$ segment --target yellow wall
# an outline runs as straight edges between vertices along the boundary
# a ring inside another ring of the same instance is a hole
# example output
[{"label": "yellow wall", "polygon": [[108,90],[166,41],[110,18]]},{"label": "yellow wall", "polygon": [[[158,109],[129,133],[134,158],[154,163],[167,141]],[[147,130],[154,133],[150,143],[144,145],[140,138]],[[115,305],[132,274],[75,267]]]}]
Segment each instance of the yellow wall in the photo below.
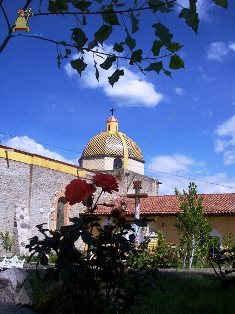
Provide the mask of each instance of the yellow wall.
[{"label": "yellow wall", "polygon": [[[153,219],[153,220],[150,224],[150,232],[156,232],[160,230],[161,230],[166,238],[167,241],[172,244],[176,244],[179,242],[179,238],[177,230],[175,226],[176,222],[176,216],[148,216],[149,219]],[[212,230],[216,230],[221,234],[222,238],[222,240],[227,231],[228,232],[232,233],[232,234],[235,238],[235,216],[207,216],[208,219]],[[100,223],[102,224],[103,222],[107,220],[107,217],[102,216],[101,219]]]},{"label": "yellow wall", "polygon": [[31,154],[26,152],[21,152],[13,149],[9,149],[2,147],[0,147],[0,158],[5,158],[7,163],[7,155],[9,160],[12,160],[28,164],[47,168],[65,173],[70,174],[75,176],[84,177],[86,176],[86,171],[78,167],[54,160],[49,159],[42,156],[36,155]]}]

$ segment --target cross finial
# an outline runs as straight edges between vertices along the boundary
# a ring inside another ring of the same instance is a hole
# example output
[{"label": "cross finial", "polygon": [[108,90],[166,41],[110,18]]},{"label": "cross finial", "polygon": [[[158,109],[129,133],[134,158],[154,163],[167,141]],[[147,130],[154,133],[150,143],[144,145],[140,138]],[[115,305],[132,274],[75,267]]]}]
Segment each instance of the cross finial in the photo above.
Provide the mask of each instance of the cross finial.
[{"label": "cross finial", "polygon": [[113,108],[112,107],[110,111],[113,117],[114,114],[114,111],[117,111]]}]

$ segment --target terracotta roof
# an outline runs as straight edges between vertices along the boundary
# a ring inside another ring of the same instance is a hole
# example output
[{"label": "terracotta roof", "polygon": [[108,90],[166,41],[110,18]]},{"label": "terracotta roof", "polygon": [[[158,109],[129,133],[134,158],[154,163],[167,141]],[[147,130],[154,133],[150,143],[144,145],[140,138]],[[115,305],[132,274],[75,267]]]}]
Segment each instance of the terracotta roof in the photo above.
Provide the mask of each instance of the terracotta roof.
[{"label": "terracotta roof", "polygon": [[[179,206],[180,202],[178,197],[174,195],[160,195],[158,196],[150,196],[146,198],[142,198],[140,202],[141,206],[141,214],[146,215],[174,215],[180,212],[180,208]],[[203,204],[206,215],[235,215],[235,193],[226,193],[222,194],[202,194],[198,196],[203,197]],[[127,214],[132,215],[134,212],[134,199],[126,198],[128,197],[124,196],[116,199],[107,203],[109,207],[103,205],[99,205],[96,214],[101,215],[108,215],[112,207],[109,205],[120,206],[121,201],[126,202],[127,206]]]}]

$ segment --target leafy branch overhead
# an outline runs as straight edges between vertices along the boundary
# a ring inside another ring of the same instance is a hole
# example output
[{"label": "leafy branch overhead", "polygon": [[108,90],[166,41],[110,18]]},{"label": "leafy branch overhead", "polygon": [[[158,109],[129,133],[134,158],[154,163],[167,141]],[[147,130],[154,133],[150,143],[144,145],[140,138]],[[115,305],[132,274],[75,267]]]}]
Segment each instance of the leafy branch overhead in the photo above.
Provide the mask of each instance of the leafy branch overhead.
[{"label": "leafy branch overhead", "polygon": [[[176,0],[159,0],[137,1],[110,0],[106,1],[102,0],[89,1],[83,0],[49,0],[47,10],[43,13],[42,1],[38,1],[38,5],[33,8],[33,12],[32,19],[43,19],[43,17],[48,16],[52,19],[61,16],[70,18],[76,23],[71,30],[71,39],[59,40],[31,34],[30,33],[25,35],[20,33],[13,36],[12,25],[4,8],[3,2],[0,2],[0,10],[4,17],[8,28],[8,33],[6,37],[0,45],[0,53],[3,51],[10,39],[14,37],[23,36],[31,37],[49,42],[55,44],[57,49],[57,63],[59,67],[63,59],[68,57],[73,53],[77,55],[76,59],[71,61],[71,66],[81,75],[85,71],[87,66],[86,59],[86,54],[92,53],[94,61],[94,74],[97,80],[99,80],[99,72],[109,70],[108,82],[113,86],[125,73],[122,66],[127,62],[132,66],[136,66],[143,74],[152,71],[158,74],[162,72],[167,76],[171,76],[171,71],[184,68],[184,61],[179,53],[184,44],[175,41],[173,33],[168,27],[166,17],[176,18],[177,22],[184,21],[193,31],[197,32],[199,25],[199,18],[197,10],[198,0],[188,0],[188,4],[185,8]],[[224,8],[228,8],[228,0],[210,0],[217,5]],[[28,8],[32,1],[28,0],[23,8],[24,10]],[[37,6],[39,12],[34,12]]]}]

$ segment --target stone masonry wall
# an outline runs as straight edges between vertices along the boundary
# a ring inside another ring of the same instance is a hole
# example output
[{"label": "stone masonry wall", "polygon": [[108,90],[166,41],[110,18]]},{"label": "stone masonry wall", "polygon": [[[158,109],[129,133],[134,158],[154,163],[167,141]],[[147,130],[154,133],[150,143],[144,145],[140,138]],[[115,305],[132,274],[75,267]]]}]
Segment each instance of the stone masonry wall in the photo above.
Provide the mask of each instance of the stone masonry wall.
[{"label": "stone masonry wall", "polygon": [[[52,210],[55,210],[55,197],[57,195],[63,195],[63,191],[65,187],[70,181],[76,177],[72,175],[50,169],[9,160],[9,168],[4,158],[0,158],[0,232],[4,232],[8,231],[15,240],[15,245],[12,253],[26,254],[24,247],[27,243],[27,239],[35,235],[39,235],[36,226],[37,224],[46,223],[51,227],[55,224],[52,220]],[[128,193],[134,193],[133,186],[133,181],[138,180],[142,180],[142,191],[151,195],[156,195],[158,192],[158,185],[156,180],[127,170],[120,169],[111,171],[102,171],[112,174],[118,179],[119,185],[119,191],[112,194],[106,193],[100,202],[105,202]],[[79,216],[80,212],[84,211],[84,208],[80,203],[71,207],[69,214],[70,217]],[[0,256],[5,254],[1,251],[2,247],[0,244]],[[93,176],[93,173],[88,173],[88,178]],[[95,193],[98,195],[99,191]]]}]

